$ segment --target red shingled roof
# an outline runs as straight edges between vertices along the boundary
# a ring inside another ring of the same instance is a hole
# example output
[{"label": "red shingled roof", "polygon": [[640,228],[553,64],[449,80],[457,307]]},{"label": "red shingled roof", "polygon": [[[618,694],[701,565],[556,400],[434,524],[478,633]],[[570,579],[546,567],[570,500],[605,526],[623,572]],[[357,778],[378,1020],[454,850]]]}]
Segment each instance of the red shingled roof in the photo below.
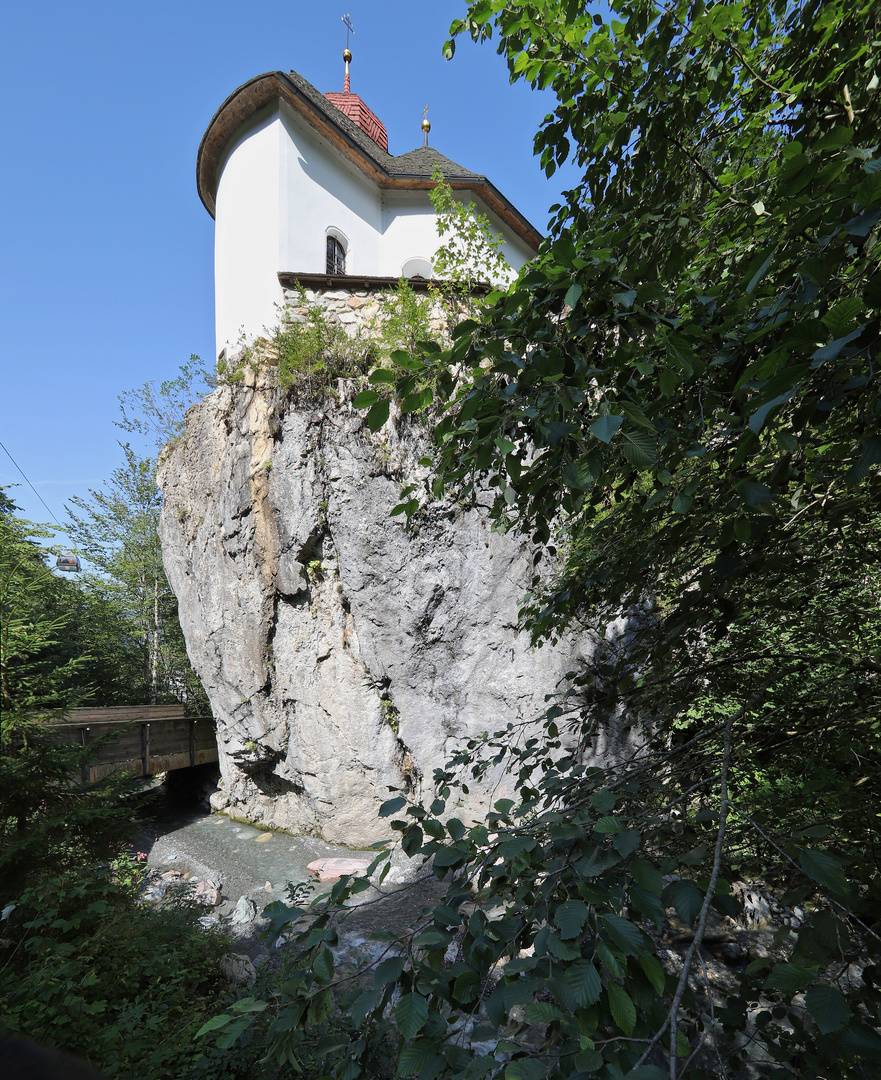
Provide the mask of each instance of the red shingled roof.
[{"label": "red shingled roof", "polygon": [[386,128],[375,114],[357,94],[333,92],[327,92],[324,96],[328,100],[362,129],[384,151],[388,152],[388,138]]}]

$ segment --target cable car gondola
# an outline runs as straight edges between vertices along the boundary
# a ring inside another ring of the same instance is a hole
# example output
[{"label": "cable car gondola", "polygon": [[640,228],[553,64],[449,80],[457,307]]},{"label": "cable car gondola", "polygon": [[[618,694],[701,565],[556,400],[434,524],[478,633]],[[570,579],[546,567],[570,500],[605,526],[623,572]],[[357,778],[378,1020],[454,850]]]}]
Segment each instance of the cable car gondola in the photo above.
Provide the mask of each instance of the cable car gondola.
[{"label": "cable car gondola", "polygon": [[80,572],[81,568],[79,559],[77,555],[72,553],[66,553],[68,554],[58,555],[56,559],[56,569],[61,571],[70,572]]}]

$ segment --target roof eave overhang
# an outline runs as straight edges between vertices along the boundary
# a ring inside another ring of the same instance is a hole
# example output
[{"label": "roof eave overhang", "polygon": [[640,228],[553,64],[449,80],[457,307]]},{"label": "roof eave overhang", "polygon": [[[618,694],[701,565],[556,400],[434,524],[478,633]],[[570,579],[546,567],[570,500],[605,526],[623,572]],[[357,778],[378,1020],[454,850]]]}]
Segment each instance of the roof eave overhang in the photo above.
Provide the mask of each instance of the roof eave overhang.
[{"label": "roof eave overhang", "polygon": [[377,162],[373,160],[341,129],[322,116],[301,90],[282,73],[277,71],[257,76],[241,86],[224,101],[211,120],[199,147],[196,171],[197,187],[201,201],[213,218],[216,212],[215,200],[219,166],[225,150],[236,131],[261,109],[275,100],[283,100],[300,116],[366,174],[379,183],[388,174]]},{"label": "roof eave overhang", "polygon": [[[211,216],[215,218],[218,172],[225,150],[238,129],[260,110],[275,100],[282,100],[364,174],[381,188],[388,190],[431,190],[434,186],[433,181],[421,174],[391,173],[383,163],[372,157],[348,135],[346,131],[320,112],[304,93],[281,71],[261,74],[242,85],[225,100],[214,115],[201,141],[197,155],[196,172],[197,188],[201,201]],[[446,179],[453,189],[471,191],[517,235],[535,251],[543,237],[496,188],[487,178],[480,176],[469,178],[450,176]]]},{"label": "roof eave overhang", "polygon": [[[333,275],[310,272],[280,271],[276,274],[280,284],[285,289],[324,287],[349,291],[391,289],[398,287],[402,277],[359,275]],[[413,290],[421,291],[446,287],[461,288],[457,283],[445,279],[412,277],[404,279]],[[483,281],[471,284],[470,291],[476,294],[484,294],[490,292],[494,286]]]}]

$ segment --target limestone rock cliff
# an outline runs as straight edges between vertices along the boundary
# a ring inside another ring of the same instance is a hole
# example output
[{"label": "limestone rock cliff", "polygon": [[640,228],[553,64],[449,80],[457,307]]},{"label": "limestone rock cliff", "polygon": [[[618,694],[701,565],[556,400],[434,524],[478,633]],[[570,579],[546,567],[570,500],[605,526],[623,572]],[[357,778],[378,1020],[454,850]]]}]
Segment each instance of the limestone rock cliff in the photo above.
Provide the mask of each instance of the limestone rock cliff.
[{"label": "limestone rock cliff", "polygon": [[[276,386],[273,368],[264,373],[247,372],[245,385],[220,388],[188,412],[185,435],[166,451],[158,477],[165,499],[160,531],[167,574],[179,601],[181,622],[190,656],[211,700],[218,727],[221,768],[232,811],[251,820],[358,846],[388,835],[388,824],[375,816],[390,787],[430,790],[433,770],[446,762],[459,740],[535,717],[579,650],[573,639],[534,651],[517,626],[517,611],[532,573],[532,551],[511,537],[492,532],[485,511],[444,502],[429,504],[408,531],[403,517],[389,517],[403,482],[419,475],[425,437],[412,420],[390,420],[380,433],[371,434],[341,388],[340,400],[298,405]],[[495,800],[505,793],[504,777],[492,775],[469,791],[473,807],[491,792]]]}]

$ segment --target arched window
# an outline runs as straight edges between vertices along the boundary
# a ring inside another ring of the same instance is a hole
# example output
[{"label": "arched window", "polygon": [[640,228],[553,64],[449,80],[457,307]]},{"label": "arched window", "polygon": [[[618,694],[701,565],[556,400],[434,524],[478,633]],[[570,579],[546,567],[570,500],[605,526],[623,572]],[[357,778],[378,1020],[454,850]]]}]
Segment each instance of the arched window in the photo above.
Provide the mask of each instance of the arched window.
[{"label": "arched window", "polygon": [[428,280],[433,276],[432,266],[429,259],[422,257],[414,257],[407,260],[402,267],[402,276],[406,278],[420,278]]},{"label": "arched window", "polygon": [[336,237],[332,235],[327,235],[326,260],[326,270],[327,274],[336,276],[345,275],[346,271],[345,266],[345,250],[340,240]]}]

